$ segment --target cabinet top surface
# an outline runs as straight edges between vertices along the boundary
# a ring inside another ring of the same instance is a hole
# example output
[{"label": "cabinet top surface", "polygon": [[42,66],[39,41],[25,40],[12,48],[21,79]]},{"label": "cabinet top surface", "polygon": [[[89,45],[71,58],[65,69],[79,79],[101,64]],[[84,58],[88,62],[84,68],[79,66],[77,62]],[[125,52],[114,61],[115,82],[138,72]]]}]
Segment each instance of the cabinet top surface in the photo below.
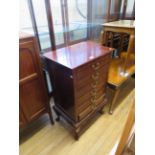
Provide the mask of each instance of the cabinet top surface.
[{"label": "cabinet top surface", "polygon": [[118,21],[110,22],[102,24],[103,26],[116,27],[130,28],[135,28],[135,21],[133,20],[120,20]]},{"label": "cabinet top surface", "polygon": [[23,39],[27,38],[34,37],[34,35],[23,32],[19,32],[19,39]]},{"label": "cabinet top surface", "polygon": [[55,51],[51,51],[44,54],[44,57],[50,60],[58,63],[71,69],[77,68],[77,67],[93,60],[102,56],[106,55],[110,53],[114,50],[113,48],[105,47],[102,46],[94,42],[90,41],[86,41],[84,42],[83,42],[73,45],[62,48]]}]

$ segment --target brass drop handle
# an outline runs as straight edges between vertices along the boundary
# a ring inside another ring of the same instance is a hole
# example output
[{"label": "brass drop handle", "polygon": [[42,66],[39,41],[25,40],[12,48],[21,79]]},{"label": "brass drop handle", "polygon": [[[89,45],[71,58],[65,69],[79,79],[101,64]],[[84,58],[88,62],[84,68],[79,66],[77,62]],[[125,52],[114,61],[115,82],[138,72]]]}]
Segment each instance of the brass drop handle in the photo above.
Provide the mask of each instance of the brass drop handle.
[{"label": "brass drop handle", "polygon": [[91,101],[94,105],[96,101],[95,100],[95,99],[91,98]]},{"label": "brass drop handle", "polygon": [[96,105],[94,103],[92,106],[93,111],[96,107]]},{"label": "brass drop handle", "polygon": [[95,109],[96,106],[95,101],[94,99],[91,99],[92,104],[92,108]]},{"label": "brass drop handle", "polygon": [[96,88],[97,84],[95,83],[96,84],[91,84],[92,89],[93,88]]},{"label": "brass drop handle", "polygon": [[95,71],[96,70],[100,68],[100,63],[98,61],[97,63],[92,65],[92,67]]},{"label": "brass drop handle", "polygon": [[92,90],[91,93],[91,95],[95,95],[95,97],[97,93],[96,90]]},{"label": "brass drop handle", "polygon": [[96,94],[91,94],[94,99],[98,98],[97,97]]},{"label": "brass drop handle", "polygon": [[99,101],[104,99],[105,95],[104,93],[103,95],[99,97],[96,101],[96,102],[100,102]]},{"label": "brass drop handle", "polygon": [[95,76],[93,73],[92,77],[95,81],[96,79],[97,81],[99,74],[97,71]]}]

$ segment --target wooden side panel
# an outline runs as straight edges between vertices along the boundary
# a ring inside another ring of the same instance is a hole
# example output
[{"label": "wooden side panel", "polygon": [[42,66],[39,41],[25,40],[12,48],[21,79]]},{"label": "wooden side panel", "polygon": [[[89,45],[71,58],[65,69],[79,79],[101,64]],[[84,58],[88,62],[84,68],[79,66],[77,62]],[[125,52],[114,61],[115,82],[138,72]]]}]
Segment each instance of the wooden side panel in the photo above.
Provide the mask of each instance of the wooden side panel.
[{"label": "wooden side panel", "polygon": [[23,112],[20,106],[19,108],[19,127],[21,128],[25,126],[26,122],[26,120],[23,114]]},{"label": "wooden side panel", "polygon": [[28,121],[31,121],[32,120],[38,115],[46,110],[45,105],[46,101],[43,92],[42,94],[42,89],[41,84],[39,79],[34,79],[36,80],[31,80],[31,81],[24,84],[20,86],[20,95],[21,105],[24,110],[24,114],[25,114]]},{"label": "wooden side panel", "polygon": [[54,96],[54,100],[56,105],[57,106],[62,109],[64,113],[65,112],[66,116],[67,115],[73,120],[75,120],[74,103],[74,95],[73,76],[72,70],[69,69],[61,65],[48,60],[47,58],[47,61],[50,75],[52,82]]},{"label": "wooden side panel", "polygon": [[30,121],[34,119],[39,116],[39,114],[45,112],[47,104],[47,98],[45,93],[46,93],[42,77],[40,69],[40,65],[38,61],[38,55],[33,38],[30,39],[26,41],[20,42],[19,59],[19,84],[20,89],[19,87],[20,94],[19,92],[20,101],[20,105],[22,108],[27,121]]},{"label": "wooden side panel", "polygon": [[[19,72],[20,74],[19,78],[22,79],[31,75],[35,73],[37,73],[36,67],[35,64],[36,63],[34,59],[34,56],[32,52],[34,49],[30,47],[28,48],[23,47],[19,54],[19,70],[20,68]],[[32,46],[32,42],[29,43],[31,44],[27,43],[26,44],[26,45],[24,44],[23,46]]]}]

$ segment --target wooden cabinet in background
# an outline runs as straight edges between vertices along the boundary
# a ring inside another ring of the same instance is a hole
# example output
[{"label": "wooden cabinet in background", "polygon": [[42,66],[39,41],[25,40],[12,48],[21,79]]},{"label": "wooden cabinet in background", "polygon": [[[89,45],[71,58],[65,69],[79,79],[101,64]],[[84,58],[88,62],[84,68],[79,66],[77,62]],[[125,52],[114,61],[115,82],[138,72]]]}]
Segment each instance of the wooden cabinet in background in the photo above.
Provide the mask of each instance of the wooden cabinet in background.
[{"label": "wooden cabinet in background", "polygon": [[86,127],[88,122],[92,121],[95,116],[98,112],[102,112],[103,107],[106,103],[105,93],[108,71],[109,65],[111,58],[111,53],[113,49],[107,47],[103,47],[96,43],[89,41],[83,42],[67,47],[43,54],[46,59],[49,68],[49,72],[51,76],[53,89],[54,93],[54,98],[55,104],[54,109],[59,117],[60,115],[64,118],[70,123],[74,130],[75,137],[77,140],[79,136]]},{"label": "wooden cabinet in background", "polygon": [[39,53],[39,52],[36,40],[34,36],[32,36],[24,34],[20,34],[19,47],[19,98],[20,106],[19,104],[20,109],[19,120],[20,127],[25,127],[26,124],[34,120],[40,116],[45,113],[49,113],[50,119],[53,124],[53,122],[52,115],[50,109],[48,95],[47,97],[47,92],[44,81],[40,62]]},{"label": "wooden cabinet in background", "polygon": [[19,108],[19,125],[21,128],[25,126],[26,122],[26,120],[23,114],[23,112],[20,106]]}]

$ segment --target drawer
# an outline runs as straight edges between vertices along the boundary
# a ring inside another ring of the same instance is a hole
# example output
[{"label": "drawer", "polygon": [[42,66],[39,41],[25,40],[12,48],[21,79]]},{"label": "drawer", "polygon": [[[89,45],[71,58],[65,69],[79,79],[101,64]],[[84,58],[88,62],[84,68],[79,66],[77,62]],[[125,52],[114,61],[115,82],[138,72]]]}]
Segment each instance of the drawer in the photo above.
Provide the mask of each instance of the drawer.
[{"label": "drawer", "polygon": [[78,79],[82,79],[86,77],[88,77],[86,76],[92,74],[93,71],[91,67],[91,64],[90,63],[84,66],[81,66],[81,67],[77,69],[76,74],[76,78]]},{"label": "drawer", "polygon": [[91,100],[86,103],[88,104],[83,104],[83,105],[79,107],[81,108],[78,108],[78,114],[79,112],[78,116],[78,120],[82,120],[84,118],[91,112],[103,103],[105,95],[106,94],[104,94],[100,95],[97,99],[93,100],[93,102],[91,102]]},{"label": "drawer", "polygon": [[76,72],[76,78],[78,79],[82,79],[93,73],[95,72],[93,71],[104,69],[106,65],[107,66],[109,64],[110,60],[110,55],[106,55],[108,56],[100,58],[97,59],[92,62],[91,62],[84,66],[79,67]]},{"label": "drawer", "polygon": [[95,88],[90,91],[89,94],[90,92],[90,97],[93,98],[91,97],[98,98],[105,93],[105,87],[98,87],[100,88]]},{"label": "drawer", "polygon": [[77,113],[79,113],[83,111],[89,106],[91,106],[91,104],[90,100],[87,100],[79,105],[77,103],[76,107]]},{"label": "drawer", "polygon": [[92,88],[90,84],[91,83],[85,85],[85,86],[78,89],[76,89],[75,97],[78,98],[89,92]]},{"label": "drawer", "polygon": [[101,86],[103,85],[100,86],[95,88],[92,88],[88,91],[82,94],[82,97],[81,95],[80,97],[81,93],[79,95],[78,91],[75,95],[76,99],[76,105],[80,106],[87,103],[87,101],[90,101],[90,98],[93,97],[97,97],[98,99],[99,96],[104,94],[105,92],[105,86]]},{"label": "drawer", "polygon": [[91,84],[89,83],[93,83],[97,81],[98,84],[104,84],[106,82],[107,78],[108,66],[107,66],[103,68],[102,68],[98,71],[94,71],[90,74],[86,74],[88,75],[80,79],[76,79],[75,84],[76,82],[76,90],[77,90],[81,89],[80,90],[84,87],[88,87],[86,86]]},{"label": "drawer", "polygon": [[85,110],[80,113],[79,112],[78,119],[78,120],[82,120],[84,118],[92,111],[92,107],[90,106],[88,106]]},{"label": "drawer", "polygon": [[95,71],[91,74],[93,75],[98,74],[99,77],[103,77],[107,76],[107,73],[109,68],[109,64],[107,64],[103,66],[99,69],[97,70],[93,70]]},{"label": "drawer", "polygon": [[107,77],[108,73],[107,75],[108,69],[109,68],[104,68],[104,70],[100,70],[95,72],[91,75],[91,83],[96,82],[101,83],[105,83],[105,81]]},{"label": "drawer", "polygon": [[105,87],[99,87],[101,88],[92,89],[87,92],[88,96],[89,97],[85,99],[87,100],[81,101],[83,100],[78,101],[80,100],[77,100],[76,106],[78,110],[79,111],[80,111],[84,110],[87,106],[91,104],[90,100],[91,101],[90,99],[93,98],[98,98],[105,93]]},{"label": "drawer", "polygon": [[105,85],[98,83],[100,84],[94,85],[96,84],[90,84],[86,87],[83,87],[81,90],[77,91],[76,90],[75,97],[78,101],[83,95],[84,95],[88,93],[91,95],[95,93],[97,91],[98,94],[99,89],[102,89],[104,92],[105,90],[106,85],[104,84]]},{"label": "drawer", "polygon": [[76,82],[76,88],[77,90],[80,89],[85,86],[89,85],[92,81],[91,75],[89,73],[88,76],[78,80],[76,80],[75,84]]},{"label": "drawer", "polygon": [[90,101],[91,99],[91,104],[93,108],[94,109],[98,107],[99,105],[103,103],[105,97],[105,93],[101,95],[97,98],[91,98]]},{"label": "drawer", "polygon": [[76,104],[79,105],[86,103],[89,99],[91,97],[89,92],[91,91],[86,92],[88,93],[83,94],[83,95],[78,97],[76,94]]},{"label": "drawer", "polygon": [[92,70],[96,71],[102,69],[110,63],[110,59],[111,60],[109,55],[103,58],[99,58],[98,61],[94,61],[91,65]]}]

